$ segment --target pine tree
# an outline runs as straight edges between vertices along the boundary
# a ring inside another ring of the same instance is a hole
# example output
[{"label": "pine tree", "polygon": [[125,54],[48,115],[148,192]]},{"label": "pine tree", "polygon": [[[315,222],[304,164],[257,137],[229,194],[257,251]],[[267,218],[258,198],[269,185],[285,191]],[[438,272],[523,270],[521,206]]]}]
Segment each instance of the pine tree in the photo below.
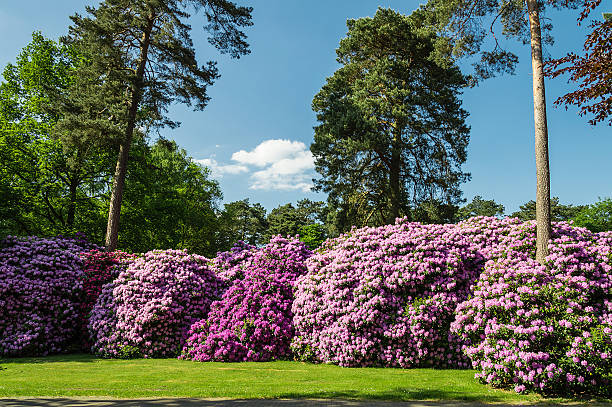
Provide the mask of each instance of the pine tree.
[{"label": "pine tree", "polygon": [[[552,44],[553,39],[550,34],[553,25],[543,17],[547,8],[576,8],[583,4],[585,0],[525,0],[503,1],[473,0],[430,0],[421,10],[427,17],[430,25],[436,27],[442,39],[438,44],[438,49],[445,53],[450,49],[456,57],[468,56],[480,54],[480,61],[475,64],[474,80],[485,79],[500,73],[513,73],[519,58],[501,45],[498,30],[506,37],[515,38],[531,47],[534,114],[536,173],[537,183],[536,192],[537,214],[536,219],[537,225],[536,258],[542,265],[548,253],[548,243],[551,231],[550,177],[548,147],[548,136],[542,51],[543,44]],[[483,49],[483,45],[488,37],[494,45],[490,50]]]},{"label": "pine tree", "polygon": [[313,109],[317,114],[318,121],[311,150],[315,158],[315,167],[322,177],[316,181],[316,188],[329,194],[328,201],[333,213],[334,230],[347,230],[353,225],[377,225],[394,222],[397,216],[412,216],[412,211],[424,202],[438,202],[451,205],[461,200],[458,186],[470,176],[459,169],[466,158],[469,130],[465,122],[467,115],[458,96],[467,82],[460,70],[447,59],[436,61],[432,59],[437,37],[433,32],[424,28],[419,15],[405,16],[388,9],[379,9],[374,17],[347,21],[348,33],[337,50],[338,62],[342,65],[326,82],[313,101]]},{"label": "pine tree", "polygon": [[118,241],[119,219],[130,149],[135,137],[155,127],[179,125],[166,116],[169,105],[176,102],[187,104],[198,110],[204,109],[209,100],[207,90],[219,76],[215,62],[210,61],[203,65],[198,65],[191,35],[191,27],[187,22],[193,12],[204,14],[206,21],[204,28],[210,35],[209,42],[221,52],[236,58],[249,53],[245,35],[240,29],[251,25],[251,8],[239,6],[228,0],[105,0],[97,7],[87,7],[87,16],[77,14],[71,17],[73,24],[64,41],[74,46],[81,56],[81,63],[74,73],[76,80],[69,98],[62,99],[63,118],[59,128],[64,145],[85,144],[89,143],[118,148],[118,156],[112,185],[105,244],[108,250],[115,249]]}]

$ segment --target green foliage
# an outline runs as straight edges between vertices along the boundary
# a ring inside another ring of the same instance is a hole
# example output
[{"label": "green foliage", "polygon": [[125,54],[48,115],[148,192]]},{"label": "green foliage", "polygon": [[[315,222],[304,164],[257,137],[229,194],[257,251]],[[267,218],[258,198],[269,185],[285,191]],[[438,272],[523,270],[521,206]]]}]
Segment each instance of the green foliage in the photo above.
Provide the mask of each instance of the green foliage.
[{"label": "green foliage", "polygon": [[412,220],[426,224],[442,224],[451,223],[455,220],[458,209],[457,205],[442,202],[439,200],[428,200],[421,203],[413,209],[411,216]]},{"label": "green foliage", "polygon": [[465,161],[469,129],[465,123],[467,115],[458,97],[466,81],[457,67],[449,59],[442,62],[432,59],[437,38],[433,32],[424,28],[419,16],[405,16],[388,9],[379,9],[374,17],[349,20],[347,37],[341,40],[337,53],[341,66],[327,81],[312,102],[318,121],[311,150],[315,158],[315,166],[321,177],[316,183],[316,189],[327,192],[333,230],[342,232],[354,225],[378,225],[391,222],[398,216],[410,215],[411,209],[426,201],[438,201],[453,206],[460,198],[459,184],[469,177],[458,168]]},{"label": "green foliage", "polygon": [[265,235],[265,240],[269,240],[273,235],[292,236],[300,234],[300,229],[316,222],[322,223],[326,220],[327,208],[323,202],[317,202],[307,199],[303,199],[297,202],[297,207],[294,207],[291,203],[274,208],[267,216],[266,220],[268,226]]},{"label": "green foliage", "polygon": [[[530,38],[529,20],[525,17],[527,10],[525,1],[494,2],[486,0],[429,0],[418,11],[427,25],[432,27],[441,35],[436,45],[436,52],[442,57],[451,54],[455,57],[470,57],[479,54],[479,59],[473,63],[474,70],[471,76],[472,81],[485,79],[504,73],[514,73],[518,62],[518,56],[505,47],[502,38],[514,39],[524,44],[529,44]],[[551,19],[545,17],[548,8],[577,8],[584,4],[584,0],[550,0],[545,2],[538,1],[539,12],[541,20],[542,42],[549,45],[553,44]]]},{"label": "green foliage", "polygon": [[219,215],[219,227],[217,240],[218,250],[229,250],[237,241],[243,241],[252,245],[264,244],[265,240],[264,236],[267,230],[266,211],[262,204],[256,203],[251,205],[248,199],[236,201],[224,205],[224,208]]},{"label": "green foliage", "polygon": [[0,85],[0,188],[3,198],[0,204],[0,233],[50,235],[79,231],[92,234],[97,210],[95,198],[105,189],[104,177],[109,170],[108,156],[97,150],[95,155],[89,155],[90,146],[66,149],[52,136],[58,117],[49,107],[55,96],[66,91],[70,84],[70,73],[74,66],[76,57],[70,48],[56,43],[35,32],[30,43],[19,54],[15,64],[8,64],[2,75],[3,81]]},{"label": "green foliage", "polygon": [[480,196],[478,195],[473,198],[473,201],[458,209],[456,217],[458,221],[464,220],[476,216],[485,216],[490,217],[503,215],[505,211],[505,207],[501,204],[496,203],[494,200],[485,200]]},{"label": "green foliage", "polygon": [[[168,106],[173,103],[185,103],[201,111],[210,99],[206,90],[220,76],[215,62],[210,61],[203,65],[198,65],[191,35],[191,26],[187,23],[193,7],[203,13],[208,23],[203,28],[210,34],[209,42],[221,52],[237,58],[250,52],[241,28],[251,25],[251,8],[238,6],[230,1],[202,0],[170,1],[146,0],[105,0],[96,7],[86,6],[87,16],[76,14],[71,17],[73,24],[63,41],[77,49],[82,57],[74,73],[75,81],[63,110],[62,127],[65,131],[62,139],[67,146],[87,142],[118,143],[125,137],[130,124],[147,128],[168,125],[173,126],[178,124],[166,116]],[[134,109],[135,115],[127,111],[126,107]]]},{"label": "green foliage", "polygon": [[[567,221],[573,218],[586,207],[583,205],[576,206],[560,204],[558,196],[551,198],[551,221]],[[536,219],[536,202],[532,200],[520,206],[520,210],[515,212],[510,215],[512,217],[516,217],[524,221]]]},{"label": "green foliage", "polygon": [[612,230],[612,198],[604,198],[606,199],[601,199],[593,204],[582,208],[578,213],[573,216],[574,224],[577,226],[585,227],[593,232],[600,232]]},{"label": "green foliage", "polygon": [[301,226],[298,231],[299,236],[299,240],[303,242],[312,250],[317,248],[327,239],[327,235],[325,226],[317,223]]},{"label": "green foliage", "polygon": [[168,107],[173,103],[184,103],[202,111],[209,101],[208,89],[219,76],[215,61],[210,61],[203,65],[198,65],[191,35],[191,26],[188,22],[192,11],[203,11],[207,24],[203,27],[210,35],[208,41],[221,52],[237,58],[249,52],[245,34],[239,29],[251,25],[251,8],[239,6],[228,0],[104,0],[96,7],[86,6],[87,16],[76,14],[71,17],[73,24],[63,42],[74,48],[80,57],[79,62],[72,73],[73,83],[64,97],[58,97],[58,113],[62,116],[57,131],[65,147],[72,148],[88,145],[102,146],[118,150],[117,163],[110,196],[106,240],[107,249],[114,250],[118,244],[119,219],[127,173],[130,149],[140,133],[147,135],[149,129],[179,125],[167,116]]},{"label": "green foliage", "polygon": [[119,247],[134,252],[143,252],[155,249],[177,248],[212,257],[217,251],[216,233],[217,227],[216,211],[218,202],[222,196],[218,183],[210,179],[208,170],[200,166],[187,156],[185,150],[179,148],[175,142],[160,138],[152,147],[140,142],[132,150],[132,165],[128,174],[122,214],[124,226],[119,236]]}]

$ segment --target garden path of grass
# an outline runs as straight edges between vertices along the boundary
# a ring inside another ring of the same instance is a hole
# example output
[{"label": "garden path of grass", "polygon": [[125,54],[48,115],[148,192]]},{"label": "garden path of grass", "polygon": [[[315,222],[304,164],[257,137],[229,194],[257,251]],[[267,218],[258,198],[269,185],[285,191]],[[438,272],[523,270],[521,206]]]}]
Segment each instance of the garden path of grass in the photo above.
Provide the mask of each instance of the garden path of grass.
[{"label": "garden path of grass", "polygon": [[[355,405],[375,405],[371,402],[354,403],[359,400],[434,400],[470,402],[450,405],[474,405],[480,403],[526,404],[572,402],[567,399],[545,399],[536,395],[518,395],[513,392],[497,390],[481,384],[473,378],[474,372],[469,370],[350,368],[285,361],[258,363],[201,363],[171,359],[106,360],[82,354],[0,360],[0,399],[0,405],[16,406],[22,405],[66,406],[80,398],[83,406],[115,405],[120,406],[154,405],[197,406],[254,406],[275,405],[289,407],[300,405],[346,406]],[[232,399],[223,401],[184,400],[172,401],[171,398]],[[111,403],[102,399],[155,399],[151,400],[135,400]],[[252,399],[293,399],[261,402],[257,405]],[[410,403],[414,405],[435,405],[430,403]],[[380,403],[385,406],[394,404]]]}]

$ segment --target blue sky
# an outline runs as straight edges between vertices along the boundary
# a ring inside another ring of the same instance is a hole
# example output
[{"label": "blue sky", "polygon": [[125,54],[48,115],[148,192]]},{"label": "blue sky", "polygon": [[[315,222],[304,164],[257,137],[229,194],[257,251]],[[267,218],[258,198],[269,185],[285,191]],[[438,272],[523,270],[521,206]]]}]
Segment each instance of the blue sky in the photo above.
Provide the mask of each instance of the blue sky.
[{"label": "blue sky", "polygon": [[[256,0],[238,2],[254,8],[254,26],[246,30],[253,53],[238,60],[233,60],[219,54],[208,45],[198,17],[193,20],[193,35],[199,61],[218,60],[221,77],[210,90],[211,102],[204,112],[193,112],[183,106],[173,106],[170,115],[183,123],[179,129],[161,131],[164,137],[176,140],[193,158],[211,167],[222,188],[225,202],[246,198],[261,203],[269,210],[279,205],[305,198],[324,200],[326,196],[308,191],[311,178],[316,177],[308,149],[312,140],[315,117],[310,107],[313,97],[338,66],[335,60],[335,50],[340,39],[346,35],[346,19],[373,15],[378,6],[389,7],[406,14],[418,7],[418,1],[320,0]],[[472,174],[472,180],[463,185],[464,197],[469,200],[476,194],[504,204],[508,213],[518,209],[519,205],[535,197],[535,174],[531,69],[529,47],[516,43],[510,43],[521,59],[516,74],[486,81],[476,88],[466,90],[463,96],[464,107],[470,114],[471,138],[465,170]],[[558,196],[563,203],[590,203],[601,197],[612,196],[612,127],[602,125],[591,127],[574,109],[554,108],[551,102],[572,87],[563,79],[547,80],[552,196]],[[96,1],[56,0],[25,0],[0,2],[0,66],[14,61],[17,54],[30,40],[32,31],[39,30],[46,36],[55,39],[66,33],[70,15]],[[575,25],[576,11],[551,12],[556,45],[547,49],[548,55],[559,56],[568,51],[580,51],[586,30]],[[596,10],[594,17],[600,18],[602,10]]]}]

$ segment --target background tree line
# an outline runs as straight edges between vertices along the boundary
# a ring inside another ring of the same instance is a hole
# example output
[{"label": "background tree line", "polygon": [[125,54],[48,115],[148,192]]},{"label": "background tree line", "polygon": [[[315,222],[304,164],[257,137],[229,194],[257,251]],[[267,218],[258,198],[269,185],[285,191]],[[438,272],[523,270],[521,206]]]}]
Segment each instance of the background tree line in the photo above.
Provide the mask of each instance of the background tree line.
[{"label": "background tree line", "polygon": [[[280,206],[267,213],[261,205],[244,200],[221,205],[222,192],[206,168],[197,165],[175,142],[160,137],[160,128],[180,125],[166,115],[169,104],[184,103],[203,110],[209,101],[207,90],[220,75],[213,60],[199,66],[192,43],[191,28],[186,22],[193,8],[201,10],[209,42],[218,51],[237,58],[250,52],[243,29],[251,24],[251,9],[226,0],[152,1],[105,0],[82,16],[75,13],[68,35],[55,42],[35,32],[31,42],[3,72],[0,99],[0,233],[45,236],[81,232],[110,249],[138,251],[169,247],[184,248],[207,255],[229,248],[238,240],[260,245],[275,234],[298,234],[314,248],[323,240],[359,226],[386,224],[401,216],[427,223],[448,223],[480,215],[503,216],[504,206],[478,196],[463,207],[461,184],[471,176],[461,170],[469,140],[468,113],[461,107],[461,89],[501,72],[513,72],[517,56],[498,47],[491,51],[479,50],[487,31],[477,22],[486,17],[500,18],[506,34],[540,47],[551,27],[538,25],[545,5],[530,1],[505,6],[502,10],[475,0],[431,0],[407,17],[390,9],[379,9],[374,16],[347,21],[348,32],[336,51],[340,68],[327,80],[311,104],[318,120],[311,149],[319,176],[315,188],[328,194],[327,203],[305,200]],[[582,114],[595,114],[592,124],[609,120],[609,104],[592,101],[610,99],[609,86],[610,48],[605,46],[610,37],[611,21],[593,23],[593,33],[586,39],[584,56],[570,55],[549,63],[546,73],[552,77],[571,72],[573,81],[583,81],[580,89],[559,99],[559,103],[583,106]],[[538,165],[538,198],[511,215],[525,220],[538,219],[539,240],[551,220],[570,220],[596,231],[610,229],[610,198],[588,206],[561,205],[557,198],[549,199],[547,169]],[[539,162],[547,164],[545,118],[541,95],[534,92]],[[472,74],[463,74],[456,65],[458,57],[481,54]],[[585,7],[578,20],[582,21],[600,0],[576,1],[551,6]],[[538,80],[543,80],[540,54],[535,53]],[[469,1],[481,6],[469,9]]]}]

